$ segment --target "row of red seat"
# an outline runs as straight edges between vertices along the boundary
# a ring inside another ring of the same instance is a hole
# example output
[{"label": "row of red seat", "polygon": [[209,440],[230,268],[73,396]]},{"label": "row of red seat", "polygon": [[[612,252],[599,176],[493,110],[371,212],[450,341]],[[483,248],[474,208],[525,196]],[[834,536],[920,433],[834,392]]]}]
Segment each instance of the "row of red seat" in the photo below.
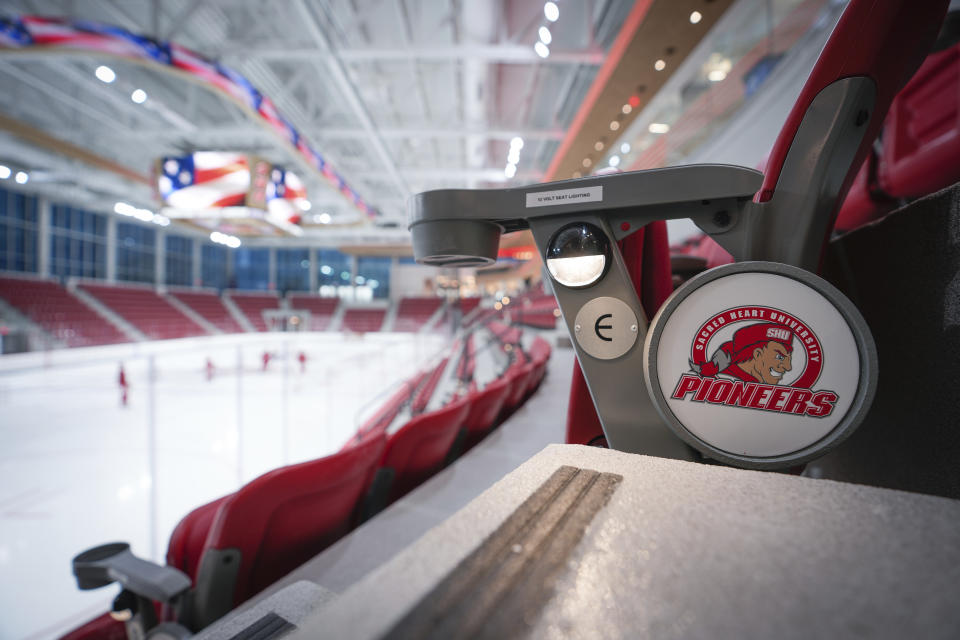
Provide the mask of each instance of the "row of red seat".
[{"label": "row of red seat", "polygon": [[83,283],[77,287],[90,294],[149,338],[154,339],[167,339],[206,335],[207,331],[161,296],[152,288],[133,286],[114,286]]},{"label": "row of red seat", "polygon": [[[358,523],[409,492],[449,463],[459,444],[473,445],[522,402],[542,381],[551,350],[547,341],[536,337],[527,355],[517,343],[499,342],[513,358],[512,364],[497,378],[479,390],[472,380],[469,393],[454,397],[443,406],[411,416],[398,430],[389,430],[402,408],[423,394],[425,408],[433,392],[424,391],[431,378],[445,370],[448,358],[404,383],[339,452],[321,459],[278,469],[257,478],[234,493],[194,509],[177,525],[168,544],[167,564],[186,573],[192,579],[191,612],[186,621],[195,631],[209,624],[326,548]],[[68,640],[123,637],[123,626],[104,614],[64,637]],[[222,598],[222,589],[231,589],[232,598]],[[474,357],[467,350],[460,357]]]},{"label": "row of red seat", "polygon": [[443,305],[443,299],[438,297],[408,297],[400,300],[393,328],[394,331],[403,332],[414,332],[420,330],[426,323]]},{"label": "row of red seat", "polygon": [[0,281],[0,297],[50,334],[70,347],[92,346],[128,342],[127,337],[113,325],[104,319],[57,282],[46,280],[4,277]]}]

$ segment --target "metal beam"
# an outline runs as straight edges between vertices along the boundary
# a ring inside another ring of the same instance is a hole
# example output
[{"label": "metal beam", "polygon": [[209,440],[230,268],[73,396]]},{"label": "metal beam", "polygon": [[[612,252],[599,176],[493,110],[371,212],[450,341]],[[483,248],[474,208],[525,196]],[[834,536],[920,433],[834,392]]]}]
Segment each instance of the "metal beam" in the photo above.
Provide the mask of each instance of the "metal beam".
[{"label": "metal beam", "polygon": [[373,148],[400,192],[406,194],[411,192],[400,174],[394,161],[381,137],[356,88],[350,80],[343,64],[332,49],[331,44],[325,33],[319,27],[304,0],[297,0],[296,6],[311,36],[326,55],[315,58],[315,62],[325,61],[333,79],[339,87],[343,95],[364,129]]},{"label": "metal beam", "polygon": [[[599,66],[606,56],[602,50],[582,50],[552,51],[547,58],[540,58],[531,46],[510,44],[492,44],[487,45],[421,46],[406,48],[384,48],[374,47],[335,50],[335,55],[344,63],[409,60],[436,61],[448,62],[452,60],[475,59],[493,63],[514,64],[582,64]],[[286,61],[303,60],[323,61],[332,52],[315,48],[257,49],[245,48],[226,48],[221,54],[237,57],[252,57],[269,60],[273,59]]]},{"label": "metal beam", "polygon": [[[445,139],[458,139],[470,136],[480,136],[492,140],[509,140],[518,135],[526,140],[562,140],[565,134],[563,129],[536,129],[514,128],[478,129],[435,127],[397,127],[379,129],[378,134],[385,140],[422,139],[426,138]],[[246,127],[239,126],[202,127],[190,133],[192,139],[199,140],[226,138],[243,138],[260,139],[272,137],[272,133],[255,126]],[[367,130],[356,128],[309,128],[301,131],[309,138],[321,138],[326,141],[347,140],[362,138],[368,135]],[[184,135],[184,131],[168,129],[139,129],[123,136],[144,139],[168,140]],[[108,131],[102,135],[110,135]]]},{"label": "metal beam", "polygon": [[[467,181],[471,180],[502,183],[507,181],[503,168],[457,168],[431,167],[402,169],[402,173],[405,177],[422,182],[445,181],[449,180],[458,181]],[[519,171],[512,180],[517,184],[539,181],[543,176],[542,171]],[[382,179],[382,173],[374,171],[355,171],[351,174],[360,179]]]}]

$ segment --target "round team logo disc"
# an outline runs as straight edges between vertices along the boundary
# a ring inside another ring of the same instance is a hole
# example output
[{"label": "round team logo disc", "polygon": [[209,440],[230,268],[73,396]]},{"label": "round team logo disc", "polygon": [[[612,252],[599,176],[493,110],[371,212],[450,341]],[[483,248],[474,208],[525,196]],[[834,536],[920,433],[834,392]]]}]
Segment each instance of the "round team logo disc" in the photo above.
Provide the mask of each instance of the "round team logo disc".
[{"label": "round team logo disc", "polygon": [[767,262],[748,262],[722,266],[696,276],[675,292],[652,321],[645,343],[644,362],[647,388],[660,414],[677,434],[708,457],[743,467],[766,469],[790,467],[820,456],[846,438],[859,424],[869,408],[876,387],[877,357],[871,334],[859,312],[837,289],[813,274],[791,266]]}]

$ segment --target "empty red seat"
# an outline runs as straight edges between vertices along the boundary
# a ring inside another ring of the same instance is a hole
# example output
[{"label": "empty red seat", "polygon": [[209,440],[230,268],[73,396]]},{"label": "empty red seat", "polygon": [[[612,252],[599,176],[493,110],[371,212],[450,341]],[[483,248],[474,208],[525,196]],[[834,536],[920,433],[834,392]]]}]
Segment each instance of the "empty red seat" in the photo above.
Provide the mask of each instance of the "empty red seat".
[{"label": "empty red seat", "polygon": [[395,501],[416,487],[442,468],[470,409],[469,399],[465,397],[451,403],[440,409],[419,415],[413,418],[399,430],[389,436],[381,467],[387,472],[389,478],[386,496],[387,503]]},{"label": "empty red seat", "polygon": [[398,305],[398,309],[394,324],[393,330],[399,332],[416,331],[420,330],[433,315],[443,306],[443,298],[423,298],[415,297],[401,299]]},{"label": "empty red seat", "polygon": [[82,283],[78,287],[98,300],[149,338],[156,339],[168,339],[202,335],[207,335],[207,331],[157,293],[153,288],[139,285],[111,285]]},{"label": "empty red seat", "polygon": [[355,308],[346,310],[343,319],[342,326],[343,330],[352,331],[360,333],[380,331],[386,314],[386,310],[381,308],[373,309],[361,309]]},{"label": "empty red seat", "polygon": [[468,397],[470,407],[463,424],[462,428],[465,432],[464,443],[464,450],[468,450],[478,442],[493,428],[510,391],[510,380],[505,377],[490,382],[484,389],[471,392]]},{"label": "empty red seat", "polygon": [[310,312],[310,325],[309,329],[312,331],[325,331],[328,327],[334,315],[339,304],[339,299],[305,294],[288,294],[288,300],[292,310],[304,310]]},{"label": "empty red seat", "polygon": [[[168,564],[185,572],[193,580],[187,626],[194,630],[201,629],[276,581],[317,554],[349,531],[355,523],[359,507],[385,448],[385,437],[381,434],[331,456],[274,470],[254,479],[236,492],[193,510],[175,528],[168,547]],[[118,625],[102,615],[67,636],[73,640],[91,640],[108,636]]]},{"label": "empty red seat", "polygon": [[879,172],[879,184],[884,193],[897,198],[912,198],[927,195],[960,181],[960,43],[946,49],[931,54],[893,101],[884,124]]},{"label": "empty red seat", "polygon": [[267,310],[279,309],[279,301],[276,294],[252,293],[247,293],[231,292],[229,295],[230,300],[235,304],[257,331],[262,332],[269,331],[263,314]]},{"label": "empty red seat", "polygon": [[169,294],[184,304],[224,333],[243,333],[244,330],[230,313],[217,293],[203,291],[176,291]]}]

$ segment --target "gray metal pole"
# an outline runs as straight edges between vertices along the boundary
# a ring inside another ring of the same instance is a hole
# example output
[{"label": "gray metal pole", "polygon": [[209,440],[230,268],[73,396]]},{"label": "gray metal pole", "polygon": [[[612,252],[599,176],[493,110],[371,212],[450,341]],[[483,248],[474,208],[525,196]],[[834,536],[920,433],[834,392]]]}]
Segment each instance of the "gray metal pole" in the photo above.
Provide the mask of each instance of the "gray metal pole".
[{"label": "gray metal pole", "polygon": [[157,452],[158,444],[157,440],[156,417],[155,388],[156,379],[155,356],[152,354],[148,356],[147,385],[147,392],[148,468],[150,480],[149,521],[150,556],[153,561],[160,562],[158,539],[158,485]]}]

